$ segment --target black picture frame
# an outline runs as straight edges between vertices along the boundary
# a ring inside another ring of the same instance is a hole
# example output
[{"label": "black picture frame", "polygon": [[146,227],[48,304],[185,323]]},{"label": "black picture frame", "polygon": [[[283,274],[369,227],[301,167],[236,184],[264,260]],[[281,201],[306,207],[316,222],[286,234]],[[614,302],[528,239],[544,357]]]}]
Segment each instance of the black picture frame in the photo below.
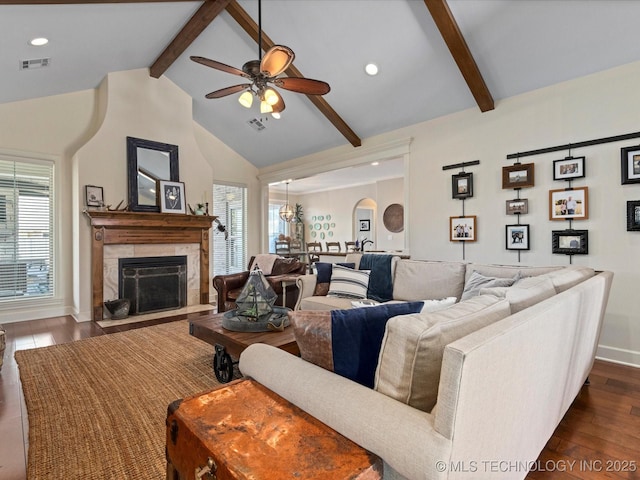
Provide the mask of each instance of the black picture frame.
[{"label": "black picture frame", "polygon": [[529,187],[533,187],[535,184],[535,163],[523,164],[518,163],[513,165],[502,167],[502,189],[517,189]]},{"label": "black picture frame", "polygon": [[634,146],[632,147],[625,147],[621,149],[621,184],[629,184],[640,183],[640,146]]},{"label": "black picture frame", "polygon": [[528,214],[528,199],[514,199],[510,200],[506,200],[506,215],[511,215]]},{"label": "black picture frame", "polygon": [[580,157],[566,157],[563,159],[553,161],[553,180],[563,180],[567,181],[585,177],[585,156]]},{"label": "black picture frame", "polygon": [[588,230],[580,230],[566,229],[568,230],[552,231],[552,253],[556,254],[575,255],[584,255],[588,254]]},{"label": "black picture frame", "polygon": [[460,172],[460,173],[452,175],[452,198],[457,199],[463,199],[473,197],[473,174],[471,173]]},{"label": "black picture frame", "polygon": [[161,213],[175,213],[186,214],[186,208],[185,189],[184,182],[177,182],[161,180],[158,180],[157,185],[157,195]]},{"label": "black picture frame", "polygon": [[132,137],[126,137],[128,176],[128,210],[136,212],[161,212],[160,206],[154,193],[157,181],[161,180],[179,182],[179,147],[175,145]]},{"label": "black picture frame", "polygon": [[364,231],[370,231],[370,220],[368,219],[363,219],[359,220],[359,231],[363,232]]},{"label": "black picture frame", "polygon": [[507,250],[530,250],[530,233],[529,224],[516,224],[514,225],[505,225],[505,244]]},{"label": "black picture frame", "polygon": [[85,185],[85,202],[87,207],[104,207],[103,187],[92,185]]},{"label": "black picture frame", "polygon": [[634,201],[627,201],[627,231],[640,231],[640,200],[636,200]]}]

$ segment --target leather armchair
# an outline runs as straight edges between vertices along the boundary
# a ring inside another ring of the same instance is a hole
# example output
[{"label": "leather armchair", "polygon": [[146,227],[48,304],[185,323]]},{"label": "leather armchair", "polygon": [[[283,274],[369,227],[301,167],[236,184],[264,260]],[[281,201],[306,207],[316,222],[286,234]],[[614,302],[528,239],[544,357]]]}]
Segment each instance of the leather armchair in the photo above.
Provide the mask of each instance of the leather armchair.
[{"label": "leather armchair", "polygon": [[[214,287],[217,292],[217,298],[218,312],[228,311],[236,308],[235,300],[241,292],[249,277],[249,270],[231,274],[215,276],[212,281]],[[291,276],[302,275],[306,273],[307,265],[296,258],[278,258],[275,262],[273,266],[271,275],[264,275],[268,282],[278,296],[276,301],[276,305],[282,306],[282,296],[283,292],[282,283],[282,279]],[[298,289],[296,285],[287,286],[286,306],[293,309],[297,300],[298,293]],[[249,269],[253,263],[254,257],[251,257],[247,268]]]}]

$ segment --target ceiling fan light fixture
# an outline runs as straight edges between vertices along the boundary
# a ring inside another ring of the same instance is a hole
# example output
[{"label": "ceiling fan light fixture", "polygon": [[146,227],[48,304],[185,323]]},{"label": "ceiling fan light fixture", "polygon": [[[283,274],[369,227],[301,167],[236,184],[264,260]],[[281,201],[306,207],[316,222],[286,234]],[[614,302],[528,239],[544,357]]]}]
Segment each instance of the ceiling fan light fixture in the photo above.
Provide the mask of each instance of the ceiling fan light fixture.
[{"label": "ceiling fan light fixture", "polygon": [[280,74],[286,70],[294,60],[295,56],[294,52],[288,47],[281,45],[275,45],[267,51],[261,61],[260,70],[270,77],[274,77]]},{"label": "ceiling fan light fixture", "polygon": [[250,91],[245,91],[238,99],[239,103],[246,108],[250,108],[252,106],[253,98],[253,93]]},{"label": "ceiling fan light fixture", "polygon": [[279,98],[278,96],[274,90],[270,88],[267,88],[264,93],[264,99],[268,104],[273,106],[274,105],[279,102]]},{"label": "ceiling fan light fixture", "polygon": [[273,107],[267,101],[263,100],[262,99],[260,106],[260,112],[264,114],[273,112]]}]

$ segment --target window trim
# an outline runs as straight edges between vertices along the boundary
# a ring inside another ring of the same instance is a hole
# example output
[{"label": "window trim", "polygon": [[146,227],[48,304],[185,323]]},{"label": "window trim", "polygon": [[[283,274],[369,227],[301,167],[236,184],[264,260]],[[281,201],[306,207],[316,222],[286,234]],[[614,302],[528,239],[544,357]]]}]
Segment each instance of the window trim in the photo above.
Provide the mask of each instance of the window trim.
[{"label": "window trim", "polygon": [[[52,175],[53,195],[51,196],[52,208],[52,261],[54,265],[52,281],[52,295],[43,297],[17,298],[0,302],[0,321],[4,321],[4,313],[24,309],[30,309],[34,307],[43,307],[49,308],[64,306],[64,301],[60,295],[61,289],[60,282],[62,277],[61,270],[62,261],[61,246],[63,242],[61,240],[62,230],[59,226],[59,220],[61,216],[61,203],[60,198],[62,191],[61,180],[58,172],[61,159],[59,155],[0,148],[0,159],[8,161],[27,163],[50,164],[52,169]],[[30,318],[41,318],[41,315],[29,315]]]}]

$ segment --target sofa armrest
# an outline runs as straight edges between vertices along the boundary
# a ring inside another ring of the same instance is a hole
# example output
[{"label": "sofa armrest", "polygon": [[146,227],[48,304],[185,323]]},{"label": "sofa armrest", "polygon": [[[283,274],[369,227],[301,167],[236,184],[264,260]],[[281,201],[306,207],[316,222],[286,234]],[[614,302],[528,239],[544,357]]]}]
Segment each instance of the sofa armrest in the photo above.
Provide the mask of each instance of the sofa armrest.
[{"label": "sofa armrest", "polygon": [[244,375],[249,376],[364,448],[381,457],[390,466],[408,480],[446,478],[446,473],[436,472],[436,463],[440,461],[448,462],[451,452],[451,442],[434,430],[434,417],[430,414],[416,409],[299,358],[284,351],[264,344],[254,344],[245,349],[240,357],[240,369]]},{"label": "sofa armrest", "polygon": [[317,276],[314,274],[305,274],[307,275],[302,275],[297,278],[296,283],[299,292],[297,301],[294,309],[299,310],[302,299],[304,298],[313,296],[315,289],[317,281]]}]

